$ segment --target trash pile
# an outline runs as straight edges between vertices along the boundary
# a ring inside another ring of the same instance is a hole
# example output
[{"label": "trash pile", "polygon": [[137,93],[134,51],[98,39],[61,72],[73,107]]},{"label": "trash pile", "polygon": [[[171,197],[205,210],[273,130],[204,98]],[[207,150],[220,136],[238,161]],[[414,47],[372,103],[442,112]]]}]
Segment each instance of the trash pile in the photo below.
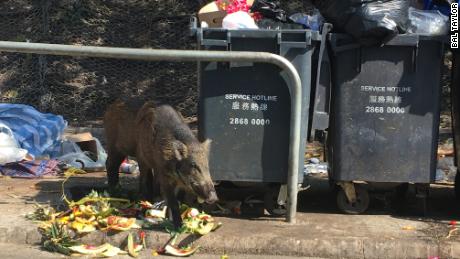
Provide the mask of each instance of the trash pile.
[{"label": "trash pile", "polygon": [[409,11],[409,20],[410,22],[408,28],[409,33],[425,35],[447,35],[449,31],[449,17],[443,14],[437,10],[421,10],[411,7],[410,6]]},{"label": "trash pile", "polygon": [[[393,0],[383,1],[375,0],[365,1],[343,0],[317,0],[313,2],[328,22],[333,24],[335,32],[346,33],[351,35],[363,45],[382,45],[389,41],[398,34],[414,34],[434,36],[446,35],[448,32],[448,13],[443,13],[438,10],[429,10],[434,8],[427,3],[432,1],[425,1],[424,10],[417,9],[421,7],[416,4],[411,5],[411,1],[401,0]],[[436,1],[445,5],[451,5],[447,0]]]},{"label": "trash pile", "polygon": [[437,157],[437,165],[435,181],[438,183],[453,183],[455,180],[455,176],[457,172],[457,168],[455,164],[455,158],[453,138],[449,138],[445,140],[440,140],[438,144]]},{"label": "trash pile", "polygon": [[[142,229],[151,229],[156,226],[162,227],[171,234],[171,238],[161,249],[154,251],[154,253],[178,256],[187,256],[196,252],[199,247],[178,247],[174,244],[181,234],[191,234],[203,236],[219,228],[222,224],[215,222],[213,217],[194,208],[190,208],[185,205],[181,205],[183,225],[179,230],[174,229],[172,223],[166,217],[166,207],[164,202],[153,204],[147,201],[133,202],[127,199],[114,198],[105,193],[92,192],[78,201],[70,201],[64,196],[68,209],[64,211],[58,212],[53,209],[40,206],[32,213],[25,216],[29,219],[39,222],[39,230],[43,238],[43,246],[46,250],[67,255],[89,255],[101,257],[109,257],[121,254],[128,254],[133,257],[137,257],[140,251],[145,248],[145,233]],[[96,246],[81,243],[80,238],[86,234],[96,231],[115,232],[138,230],[137,234],[129,233],[124,243],[120,248],[107,243]]]},{"label": "trash pile", "polygon": [[[101,171],[105,170],[105,162],[107,158],[107,154],[98,139],[92,136],[89,132],[85,133],[71,134],[65,131],[67,128],[67,123],[62,116],[48,113],[41,113],[31,106],[19,104],[0,103],[0,175],[21,178],[33,178],[60,175],[68,169],[73,168],[83,169],[87,171]],[[134,167],[128,171],[133,173],[136,168]]]},{"label": "trash pile", "polygon": [[247,29],[310,29],[319,31],[323,23],[323,19],[319,12],[315,11],[311,14],[297,13],[289,15],[285,10],[281,9],[279,1],[261,0],[216,0],[206,5],[199,10],[198,17],[202,28]]},{"label": "trash pile", "polygon": [[308,163],[304,164],[304,175],[307,176],[311,174],[327,174],[328,172],[328,163],[324,162],[322,162],[317,158],[312,158],[308,160]]},{"label": "trash pile", "polygon": [[285,10],[280,8],[280,1],[274,0],[216,0],[206,5],[200,9],[197,15],[202,28],[247,29],[308,29],[320,32],[323,22],[331,23],[334,27],[334,32],[350,34],[363,45],[383,45],[397,35],[406,33],[435,36],[448,34],[448,14],[440,6],[449,4],[448,0],[436,2],[446,2],[435,5],[430,5],[431,1],[425,1],[424,10],[415,8],[421,6],[412,7],[410,1],[402,0],[390,0],[386,1],[372,0],[361,1],[349,0],[312,0],[314,9],[308,13],[300,13],[287,14]]}]

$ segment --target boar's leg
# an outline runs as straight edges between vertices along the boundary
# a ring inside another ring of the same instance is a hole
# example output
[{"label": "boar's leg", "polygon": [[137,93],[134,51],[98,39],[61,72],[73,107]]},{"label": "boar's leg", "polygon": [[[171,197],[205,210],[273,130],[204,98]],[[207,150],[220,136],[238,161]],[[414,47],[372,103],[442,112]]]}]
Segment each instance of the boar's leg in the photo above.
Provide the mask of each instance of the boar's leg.
[{"label": "boar's leg", "polygon": [[179,206],[179,202],[175,194],[175,186],[168,182],[163,179],[160,179],[161,190],[165,198],[167,203],[168,209],[170,215],[170,219],[172,218],[173,223],[176,229],[178,229],[182,226],[182,222],[180,214]]},{"label": "boar's leg", "polygon": [[153,201],[157,201],[154,199],[158,199],[162,200],[161,195],[160,187],[159,178],[155,172],[155,170],[152,170],[152,178],[153,176],[151,194],[153,198]]},{"label": "boar's leg", "polygon": [[154,188],[153,184],[153,180],[152,169],[143,163],[139,162],[140,179],[139,182],[139,190],[143,198],[149,200],[149,201],[153,201],[154,196],[153,195],[153,188]]},{"label": "boar's leg", "polygon": [[108,182],[109,188],[115,188],[119,183],[119,168],[125,157],[124,155],[116,151],[110,150],[109,148],[108,155],[106,162],[106,166]]},{"label": "boar's leg", "polygon": [[179,229],[182,225],[182,220],[180,214],[179,206],[179,202],[176,197],[174,193],[174,190],[170,190],[172,191],[168,191],[167,198],[166,197],[169,210],[169,212],[171,215],[173,223],[176,229]]}]

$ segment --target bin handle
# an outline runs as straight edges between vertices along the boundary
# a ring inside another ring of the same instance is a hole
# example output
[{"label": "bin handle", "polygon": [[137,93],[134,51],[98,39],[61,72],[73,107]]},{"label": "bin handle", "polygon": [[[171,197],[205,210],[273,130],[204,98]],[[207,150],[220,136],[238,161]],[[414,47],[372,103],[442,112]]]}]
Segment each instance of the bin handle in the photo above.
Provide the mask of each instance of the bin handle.
[{"label": "bin handle", "polygon": [[363,48],[361,47],[359,47],[356,52],[356,71],[357,73],[361,73],[362,65],[363,61],[362,63],[362,56]]},{"label": "bin handle", "polygon": [[204,32],[203,34],[202,29],[199,30],[201,30],[200,37],[201,45],[204,46],[219,46],[224,47],[228,50],[229,50],[230,38],[230,36],[228,32],[227,33],[227,39],[223,40],[217,39],[206,39],[204,36]]},{"label": "bin handle", "polygon": [[412,58],[412,67],[413,71],[412,72],[416,73],[417,71],[417,61],[419,50],[419,48],[418,43],[417,45],[413,47]]},{"label": "bin handle", "polygon": [[[297,32],[293,32],[286,31],[282,32],[279,32],[277,35],[277,40],[279,45],[282,45],[287,47],[296,48],[305,48],[310,45],[311,45],[312,37],[311,33],[310,31],[300,32],[302,33]],[[304,34],[305,36],[305,40],[303,41],[283,41],[283,35],[287,35],[289,34]]]},{"label": "bin handle", "polygon": [[[225,47],[227,51],[228,49],[229,51],[229,45],[231,41],[231,38],[227,29],[227,38],[226,40],[216,39],[207,39],[204,37],[203,28],[199,28],[198,25],[198,21],[196,17],[192,16],[190,19],[190,36],[192,37],[196,35],[197,35],[199,39],[199,43],[203,46],[218,46]],[[220,29],[214,29],[217,31],[222,32],[223,30],[219,28]],[[213,30],[212,28],[208,28],[207,30]]]},{"label": "bin handle", "polygon": [[[326,44],[327,35],[332,29],[332,25],[333,24],[325,23],[322,28],[321,35],[321,39],[319,51],[318,63],[317,67],[316,76],[316,80],[315,85],[316,89],[318,89],[320,82],[321,69],[321,65],[325,48]],[[329,89],[329,95],[331,95],[331,91]],[[330,101],[329,102],[329,112],[330,110]],[[331,96],[329,96],[329,101],[330,99],[331,101]]]},{"label": "bin handle", "polygon": [[198,21],[196,17],[192,16],[190,18],[190,37],[194,37],[196,34],[198,30]]},{"label": "bin handle", "polygon": [[[415,47],[418,46],[420,40],[420,36],[418,35],[401,35],[401,36],[393,38],[392,40],[381,45],[380,47],[389,46],[411,46]],[[350,50],[363,47],[364,46],[360,44],[355,41],[345,44],[337,44],[337,40],[331,40],[330,43],[334,54],[341,52]]]}]

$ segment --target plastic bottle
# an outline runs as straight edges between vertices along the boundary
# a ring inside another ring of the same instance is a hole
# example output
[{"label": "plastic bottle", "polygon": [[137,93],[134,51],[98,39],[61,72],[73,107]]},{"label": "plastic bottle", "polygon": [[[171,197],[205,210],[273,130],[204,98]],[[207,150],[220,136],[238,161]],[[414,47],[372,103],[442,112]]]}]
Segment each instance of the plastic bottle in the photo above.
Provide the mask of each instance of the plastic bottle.
[{"label": "plastic bottle", "polygon": [[130,174],[138,172],[139,170],[138,164],[134,161],[126,159],[125,159],[120,166],[119,171],[119,172],[124,173]]}]

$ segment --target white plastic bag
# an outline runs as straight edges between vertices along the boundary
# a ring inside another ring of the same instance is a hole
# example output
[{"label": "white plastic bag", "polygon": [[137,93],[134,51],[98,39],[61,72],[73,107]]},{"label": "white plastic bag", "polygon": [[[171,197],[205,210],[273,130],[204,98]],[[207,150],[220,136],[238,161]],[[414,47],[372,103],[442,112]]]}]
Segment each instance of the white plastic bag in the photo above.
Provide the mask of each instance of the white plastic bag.
[{"label": "white plastic bag", "polygon": [[19,144],[15,138],[11,129],[6,125],[0,122],[0,164],[4,164],[23,160],[27,154],[27,150],[20,148]]},{"label": "white plastic bag", "polygon": [[411,7],[409,9],[409,15],[410,25],[408,31],[409,33],[434,36],[445,35],[447,34],[449,29],[448,26],[449,26],[448,22],[449,18],[437,10],[421,10]]},{"label": "white plastic bag", "polygon": [[229,14],[224,18],[222,23],[222,27],[226,29],[258,29],[258,27],[255,22],[253,18],[246,12],[240,11],[237,12]]}]

